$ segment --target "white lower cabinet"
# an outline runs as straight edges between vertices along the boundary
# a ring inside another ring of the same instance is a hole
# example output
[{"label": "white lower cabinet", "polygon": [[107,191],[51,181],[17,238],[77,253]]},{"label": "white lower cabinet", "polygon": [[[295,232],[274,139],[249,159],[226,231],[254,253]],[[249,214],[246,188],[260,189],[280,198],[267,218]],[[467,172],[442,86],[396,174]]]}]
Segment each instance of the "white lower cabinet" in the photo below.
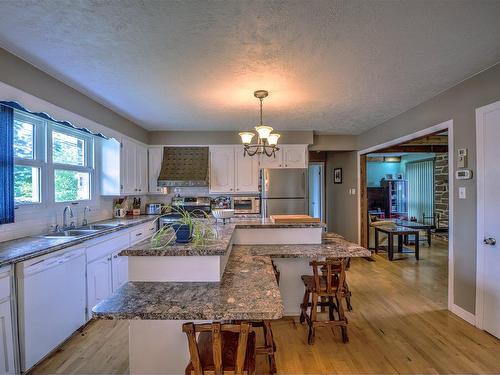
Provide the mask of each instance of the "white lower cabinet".
[{"label": "white lower cabinet", "polygon": [[109,297],[112,292],[112,284],[111,261],[111,255],[106,255],[103,257],[93,261],[87,265],[87,289],[88,311],[88,315],[90,319],[92,308],[101,301]]},{"label": "white lower cabinet", "polygon": [[114,293],[117,289],[128,281],[128,257],[118,255],[120,251],[115,251],[112,255],[111,263],[112,283],[112,290]]},{"label": "white lower cabinet", "polygon": [[11,287],[10,278],[11,274],[10,267],[6,267],[8,268],[0,271],[0,375],[8,375],[16,373],[14,351],[15,344],[14,342],[12,313],[11,296],[10,291]]}]

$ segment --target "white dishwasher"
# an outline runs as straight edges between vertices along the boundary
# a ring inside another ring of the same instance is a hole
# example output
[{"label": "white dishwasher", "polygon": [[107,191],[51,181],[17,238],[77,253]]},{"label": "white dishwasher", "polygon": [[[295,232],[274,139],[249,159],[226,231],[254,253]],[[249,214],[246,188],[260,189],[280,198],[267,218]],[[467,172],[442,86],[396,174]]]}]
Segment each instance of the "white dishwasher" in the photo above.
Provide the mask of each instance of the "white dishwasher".
[{"label": "white dishwasher", "polygon": [[60,344],[85,323],[86,293],[86,282],[85,269],[86,265],[84,248],[73,247],[55,253],[39,257],[17,264],[16,272],[18,284],[18,314],[21,355],[21,371],[26,372]]}]

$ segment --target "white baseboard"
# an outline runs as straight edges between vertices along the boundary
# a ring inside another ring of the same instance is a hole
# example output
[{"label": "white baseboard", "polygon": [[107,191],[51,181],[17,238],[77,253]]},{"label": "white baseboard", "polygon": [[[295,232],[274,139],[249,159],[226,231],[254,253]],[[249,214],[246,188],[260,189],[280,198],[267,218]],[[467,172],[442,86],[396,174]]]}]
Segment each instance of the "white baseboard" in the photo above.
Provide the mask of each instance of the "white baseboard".
[{"label": "white baseboard", "polygon": [[472,325],[476,326],[476,319],[475,315],[467,311],[455,304],[451,304],[451,312],[458,316],[464,320]]}]

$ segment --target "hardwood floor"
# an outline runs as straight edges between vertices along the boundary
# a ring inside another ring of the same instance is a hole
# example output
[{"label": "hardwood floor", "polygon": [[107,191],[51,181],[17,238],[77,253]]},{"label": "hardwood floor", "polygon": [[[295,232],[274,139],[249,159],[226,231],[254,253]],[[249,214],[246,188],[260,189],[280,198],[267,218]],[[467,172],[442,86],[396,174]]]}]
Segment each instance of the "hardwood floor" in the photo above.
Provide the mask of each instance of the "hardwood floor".
[{"label": "hardwood floor", "polygon": [[[375,262],[358,259],[353,260],[348,275],[354,310],[348,313],[350,343],[342,344],[340,329],[317,329],[315,345],[308,345],[306,326],[301,326],[297,318],[285,318],[272,323],[278,350],[276,356],[279,374],[323,374],[340,373],[361,374],[426,373],[500,373],[500,341],[484,332],[479,330],[447,311],[447,244],[436,240],[432,248],[421,247],[421,260],[417,263],[412,255],[406,254],[390,263],[384,253],[374,256]],[[32,374],[128,374],[128,331],[126,322],[97,321],[85,328],[82,334],[75,335],[54,354],[33,370]],[[265,373],[267,366],[261,359],[256,367],[259,374]]]}]

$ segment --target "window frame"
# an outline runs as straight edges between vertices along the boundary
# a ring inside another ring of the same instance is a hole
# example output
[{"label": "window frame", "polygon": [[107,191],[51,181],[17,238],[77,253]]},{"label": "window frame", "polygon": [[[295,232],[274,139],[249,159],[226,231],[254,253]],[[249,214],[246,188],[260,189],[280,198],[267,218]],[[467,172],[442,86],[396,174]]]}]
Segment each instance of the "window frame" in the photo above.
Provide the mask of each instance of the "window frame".
[{"label": "window frame", "polygon": [[[90,206],[94,206],[98,197],[96,177],[97,173],[96,168],[96,147],[95,136],[76,129],[71,128],[18,110],[14,110],[14,118],[23,120],[34,125],[34,159],[27,159],[14,157],[14,165],[23,166],[34,167],[39,169],[39,202],[16,203],[15,208],[24,212],[34,212],[40,208],[59,207],[84,203]],[[55,193],[55,170],[67,170],[71,171],[89,173],[89,199],[77,200],[60,202],[56,202]],[[81,166],[59,163],[53,163],[52,134],[53,131],[72,136],[75,136],[85,141],[85,165]]]},{"label": "window frame", "polygon": [[[81,131],[60,125],[52,122],[48,122],[47,137],[48,163],[48,171],[47,175],[49,188],[49,194],[51,198],[51,202],[56,205],[62,205],[75,204],[79,202],[92,202],[95,197],[95,174],[94,137]],[[55,195],[55,170],[62,170],[87,173],[89,174],[89,199],[67,201],[57,202]],[[84,166],[60,163],[53,163],[53,140],[52,135],[54,131],[63,134],[76,137],[84,140],[84,156],[85,154]]]},{"label": "window frame", "polygon": [[14,118],[32,124],[34,129],[33,134],[33,159],[22,158],[14,156],[14,166],[21,166],[38,168],[39,172],[39,184],[38,188],[39,202],[33,202],[15,203],[15,207],[38,206],[47,203],[47,197],[43,194],[46,190],[44,184],[44,179],[46,175],[47,168],[46,157],[46,147],[45,143],[46,137],[46,122],[36,116],[32,116],[16,110],[14,112]]}]

